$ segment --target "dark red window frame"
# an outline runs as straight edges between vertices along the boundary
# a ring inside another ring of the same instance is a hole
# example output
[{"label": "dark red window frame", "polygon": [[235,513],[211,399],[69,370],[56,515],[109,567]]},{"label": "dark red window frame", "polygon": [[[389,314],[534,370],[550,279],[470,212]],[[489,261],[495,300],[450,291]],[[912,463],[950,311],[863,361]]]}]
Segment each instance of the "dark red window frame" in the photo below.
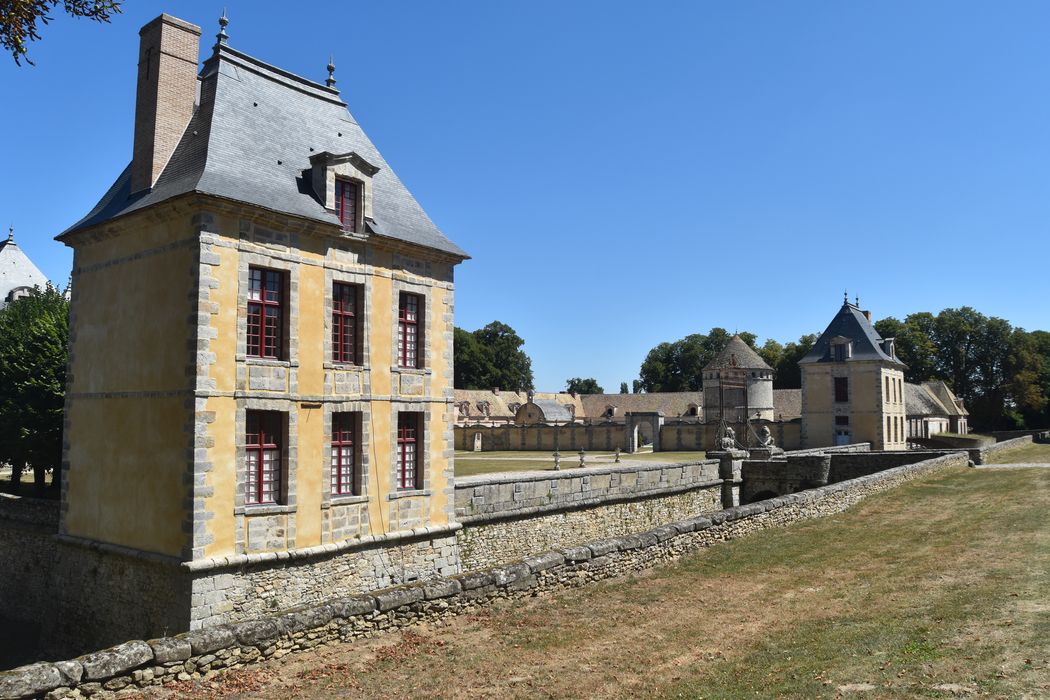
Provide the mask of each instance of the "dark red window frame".
[{"label": "dark red window frame", "polygon": [[331,468],[331,495],[352,495],[358,493],[356,442],[358,419],[359,414],[350,412],[332,413]]},{"label": "dark red window frame", "polygon": [[834,401],[840,403],[849,401],[848,377],[834,377]]},{"label": "dark red window frame", "polygon": [[335,185],[335,210],[344,230],[352,232],[357,232],[357,220],[359,185],[353,181],[337,178]]},{"label": "dark red window frame", "polygon": [[247,308],[247,343],[246,352],[247,356],[281,360],[282,350],[284,312],[284,272],[258,267],[250,267],[249,272],[249,284]]},{"label": "dark red window frame", "polygon": [[333,283],[332,329],[333,334],[332,355],[333,362],[342,363],[357,363],[356,345],[358,340],[357,314],[356,316],[358,292],[357,286],[345,283]]},{"label": "dark red window frame", "polygon": [[397,443],[397,477],[399,489],[417,489],[422,482],[422,467],[419,448],[422,436],[421,418],[419,413],[398,413]]},{"label": "dark red window frame", "polygon": [[282,413],[267,411],[248,411],[246,415],[245,502],[250,505],[279,503],[283,497],[282,482]]},{"label": "dark red window frame", "polygon": [[401,293],[399,297],[398,338],[398,366],[405,368],[419,368],[419,351],[421,336],[419,320],[420,309],[424,304],[422,295],[408,293]]}]

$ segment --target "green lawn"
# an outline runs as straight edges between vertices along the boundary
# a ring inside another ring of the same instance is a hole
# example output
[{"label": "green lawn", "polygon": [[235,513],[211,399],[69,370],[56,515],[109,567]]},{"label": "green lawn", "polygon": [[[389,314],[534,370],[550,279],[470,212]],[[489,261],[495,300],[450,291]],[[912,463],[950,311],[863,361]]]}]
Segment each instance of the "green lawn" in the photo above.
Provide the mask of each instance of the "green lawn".
[{"label": "green lawn", "polygon": [[1022,463],[1050,463],[1050,444],[1045,444],[1033,443],[1018,448],[1014,448],[991,454],[987,461],[991,464]]},{"label": "green lawn", "polygon": [[442,623],[294,655],[214,679],[215,686],[152,691],[150,696],[287,698],[373,697],[396,698],[950,698],[957,697],[1050,698],[1050,470],[987,471],[957,468],[869,498],[845,513],[735,540],[644,573],[519,601],[504,601]]},{"label": "green lawn", "polygon": [[[468,476],[490,473],[553,469],[553,453],[545,451],[528,451],[482,452],[455,451],[455,476]],[[621,453],[621,463],[640,462],[651,463],[697,461],[705,458],[705,452],[658,452],[645,451],[632,454]],[[611,452],[585,452],[585,462],[587,466],[611,465],[615,463],[615,454]],[[577,452],[569,452],[561,453],[561,467],[566,469],[578,466],[579,457]]]}]

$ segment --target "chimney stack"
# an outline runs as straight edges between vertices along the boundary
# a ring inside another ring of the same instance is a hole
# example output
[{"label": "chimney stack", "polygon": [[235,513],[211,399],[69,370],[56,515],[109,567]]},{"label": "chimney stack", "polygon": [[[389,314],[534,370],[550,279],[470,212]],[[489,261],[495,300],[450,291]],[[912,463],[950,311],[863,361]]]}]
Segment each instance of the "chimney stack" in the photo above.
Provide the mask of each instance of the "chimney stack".
[{"label": "chimney stack", "polygon": [[193,114],[196,99],[200,27],[163,13],[140,30],[140,45],[130,189],[132,193],[147,190],[153,186],[179,142]]}]

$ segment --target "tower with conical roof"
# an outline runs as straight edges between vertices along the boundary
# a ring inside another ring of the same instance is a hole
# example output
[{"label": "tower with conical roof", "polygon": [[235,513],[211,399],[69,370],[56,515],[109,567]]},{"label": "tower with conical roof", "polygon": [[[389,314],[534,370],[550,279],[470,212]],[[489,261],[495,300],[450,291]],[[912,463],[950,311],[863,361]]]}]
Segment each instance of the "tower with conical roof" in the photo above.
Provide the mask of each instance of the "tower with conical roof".
[{"label": "tower with conical roof", "polygon": [[[773,369],[750,347],[738,335],[734,335],[723,349],[703,370],[704,419],[709,423],[724,420],[732,426],[745,426],[748,420],[773,420]],[[738,428],[737,435],[745,435]]]},{"label": "tower with conical roof", "polygon": [[6,240],[0,243],[0,309],[19,297],[27,295],[34,287],[44,288],[47,284],[48,280],[17,244],[14,239],[13,226],[9,231]]},{"label": "tower with conical roof", "polygon": [[903,371],[906,367],[895,354],[894,339],[881,337],[872,325],[870,313],[844,299],[843,304],[827,328],[799,364],[802,371],[802,427],[801,440],[803,448],[870,442],[873,450],[903,450],[906,446],[906,418]]}]

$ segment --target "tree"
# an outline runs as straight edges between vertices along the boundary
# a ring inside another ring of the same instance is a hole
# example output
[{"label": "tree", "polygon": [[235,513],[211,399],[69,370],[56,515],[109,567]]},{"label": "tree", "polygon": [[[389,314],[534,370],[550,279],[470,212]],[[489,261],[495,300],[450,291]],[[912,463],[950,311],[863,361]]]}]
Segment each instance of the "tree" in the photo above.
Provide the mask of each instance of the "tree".
[{"label": "tree", "polygon": [[[649,351],[640,368],[640,380],[645,392],[665,392],[698,391],[702,389],[702,370],[726,345],[732,336],[725,329],[717,327],[712,329],[706,334],[692,334],[672,343],[661,343]],[[739,336],[750,346],[754,347],[756,339],[754,334],[743,332]]]},{"label": "tree", "polygon": [[636,380],[632,380],[632,393],[637,394],[641,393],[645,393],[643,382],[638,379],[634,379]]},{"label": "tree", "polygon": [[12,302],[0,312],[0,426],[0,460],[13,465],[15,486],[24,468],[33,467],[37,495],[43,494],[47,471],[52,471],[54,491],[58,493],[63,436],[63,416],[68,334],[68,303],[61,292],[49,285],[45,290],[38,290],[25,297]]},{"label": "tree", "polygon": [[[59,0],[0,0],[0,43],[6,51],[10,51],[16,64],[20,66],[22,60],[33,66],[33,61],[28,58],[26,43],[41,39],[38,30],[38,22],[46,26],[53,18],[49,13],[59,4]],[[113,15],[121,12],[121,0],[62,0],[63,10],[73,17],[81,17],[102,23],[109,23]]]},{"label": "tree", "polygon": [[628,394],[628,386],[626,382],[621,382],[620,387],[620,389],[619,393],[622,394]]},{"label": "tree", "polygon": [[576,394],[601,394],[605,393],[603,388],[597,382],[594,378],[581,378],[575,377],[567,380],[566,385],[566,391]]},{"label": "tree", "polygon": [[521,348],[525,341],[509,326],[497,320],[471,333],[459,328],[454,328],[454,387],[458,389],[489,389],[497,387],[513,390],[525,390],[533,388],[533,377],[530,358]]},{"label": "tree", "polygon": [[814,334],[802,335],[797,342],[789,342],[783,346],[783,350],[776,365],[773,365],[775,371],[773,389],[796,389],[801,388],[801,370],[798,363],[812,348],[819,336]]}]

